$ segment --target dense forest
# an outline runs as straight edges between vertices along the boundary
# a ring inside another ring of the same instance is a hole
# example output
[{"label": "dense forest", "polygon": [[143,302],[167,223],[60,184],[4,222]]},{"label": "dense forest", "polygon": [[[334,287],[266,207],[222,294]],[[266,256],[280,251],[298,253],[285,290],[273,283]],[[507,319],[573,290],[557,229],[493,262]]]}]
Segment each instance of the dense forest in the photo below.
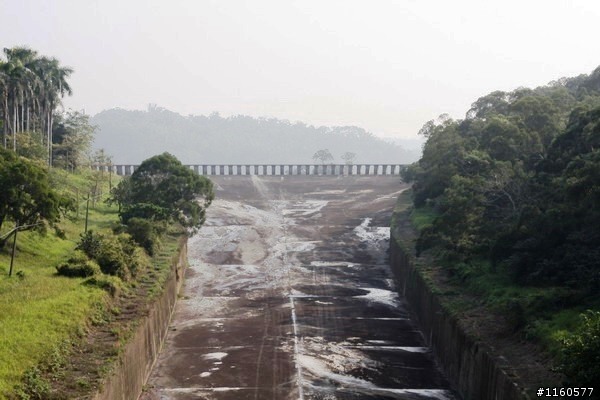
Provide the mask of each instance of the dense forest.
[{"label": "dense forest", "polygon": [[[543,288],[549,296],[537,298],[516,295],[506,303],[503,312],[513,315],[514,330],[529,338],[550,339],[562,350],[561,371],[579,384],[592,384],[600,379],[600,313],[592,311],[600,309],[600,131],[600,66],[590,74],[561,79],[536,89],[519,88],[510,92],[496,91],[478,99],[462,120],[456,120],[443,116],[424,125],[420,132],[426,139],[421,159],[406,170],[405,178],[413,182],[414,205],[418,211],[430,213],[430,222],[421,229],[416,245],[417,254],[427,252],[435,257],[457,281],[469,284],[485,276],[503,276],[508,285]],[[579,327],[570,322],[569,312],[576,315]],[[482,289],[492,293],[499,288],[491,285]],[[583,318],[578,317],[588,309]]]},{"label": "dense forest", "polygon": [[137,163],[151,155],[167,151],[176,156],[184,163],[192,164],[209,163],[303,163],[312,162],[312,157],[318,150],[327,149],[332,153],[334,163],[345,163],[341,156],[346,153],[356,153],[355,163],[409,163],[418,159],[418,152],[406,150],[399,146],[379,138],[361,128],[353,126],[337,127],[317,127],[275,119],[256,118],[240,115],[225,118],[216,113],[206,116],[182,116],[174,112],[152,105],[145,111],[131,111],[120,109],[106,110],[94,116],[91,120],[98,128],[95,143],[95,148],[103,148],[113,155],[115,163]]}]

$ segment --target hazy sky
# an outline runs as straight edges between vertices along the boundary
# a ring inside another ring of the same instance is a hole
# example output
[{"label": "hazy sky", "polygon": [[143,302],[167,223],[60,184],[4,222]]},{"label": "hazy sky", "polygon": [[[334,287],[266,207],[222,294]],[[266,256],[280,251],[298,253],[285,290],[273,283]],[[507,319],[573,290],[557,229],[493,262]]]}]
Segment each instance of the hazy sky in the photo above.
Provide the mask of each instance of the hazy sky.
[{"label": "hazy sky", "polygon": [[107,108],[145,109],[149,102],[185,114],[206,114],[217,110],[223,115],[241,114],[276,117],[318,125],[359,125],[378,135],[412,137],[425,122],[445,112],[461,119],[473,100],[496,89],[510,90],[520,86],[539,86],[557,78],[590,72],[600,64],[600,0],[505,0],[501,1],[353,0],[196,0],[192,1],[68,0],[0,0],[0,47],[27,45],[76,69],[70,80],[75,93],[64,105],[94,114]]}]

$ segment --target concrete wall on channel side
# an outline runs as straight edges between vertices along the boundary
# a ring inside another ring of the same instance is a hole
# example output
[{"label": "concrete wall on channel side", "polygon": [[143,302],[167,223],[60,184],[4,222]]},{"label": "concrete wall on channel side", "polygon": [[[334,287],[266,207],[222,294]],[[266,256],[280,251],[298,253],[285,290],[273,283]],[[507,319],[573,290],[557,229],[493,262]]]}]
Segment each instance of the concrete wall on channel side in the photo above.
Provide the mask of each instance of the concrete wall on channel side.
[{"label": "concrete wall on channel side", "polygon": [[170,320],[183,279],[184,270],[187,263],[187,245],[185,244],[181,247],[177,263],[171,267],[170,273],[162,292],[155,300],[151,306],[148,315],[141,318],[131,338],[126,345],[113,371],[106,379],[101,389],[92,399],[97,400],[134,400],[138,398],[151,371],[167,332]]},{"label": "concrete wall on channel side", "polygon": [[442,365],[447,377],[465,400],[526,400],[530,399],[519,386],[514,377],[509,375],[502,366],[507,366],[507,361],[494,356],[486,344],[466,334],[458,323],[457,319],[441,306],[439,298],[415,268],[410,257],[393,236],[390,241],[390,264],[398,284],[400,294],[406,298],[409,308],[416,318],[423,331],[426,340]]}]

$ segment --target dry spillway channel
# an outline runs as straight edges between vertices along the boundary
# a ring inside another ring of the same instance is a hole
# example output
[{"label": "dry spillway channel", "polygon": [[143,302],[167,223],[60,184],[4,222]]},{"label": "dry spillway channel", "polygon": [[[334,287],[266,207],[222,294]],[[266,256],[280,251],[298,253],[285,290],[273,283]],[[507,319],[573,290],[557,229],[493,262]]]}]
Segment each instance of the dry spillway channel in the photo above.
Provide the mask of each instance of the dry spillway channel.
[{"label": "dry spillway channel", "polygon": [[396,293],[386,254],[389,243],[389,222],[396,198],[404,186],[397,178],[389,177],[221,177],[217,179],[217,199],[209,209],[206,225],[189,242],[189,263],[183,295],[177,306],[163,350],[151,375],[142,399],[209,399],[222,400],[267,399],[272,400],[455,399],[416,326],[410,319],[402,300]]}]

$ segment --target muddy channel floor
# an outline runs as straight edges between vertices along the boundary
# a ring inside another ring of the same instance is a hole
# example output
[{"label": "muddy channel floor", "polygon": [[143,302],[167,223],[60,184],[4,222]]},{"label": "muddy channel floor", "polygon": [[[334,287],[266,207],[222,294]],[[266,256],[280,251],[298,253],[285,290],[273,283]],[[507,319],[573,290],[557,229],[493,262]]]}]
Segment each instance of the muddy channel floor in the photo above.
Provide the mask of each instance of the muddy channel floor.
[{"label": "muddy channel floor", "polygon": [[141,398],[145,400],[169,399],[272,400],[455,399],[416,326],[410,319],[402,298],[398,298],[388,264],[389,224],[397,196],[406,186],[396,177],[238,177],[215,177],[217,198],[209,209],[205,226],[188,243],[189,266],[187,270],[182,296],[177,305],[165,344]]}]

